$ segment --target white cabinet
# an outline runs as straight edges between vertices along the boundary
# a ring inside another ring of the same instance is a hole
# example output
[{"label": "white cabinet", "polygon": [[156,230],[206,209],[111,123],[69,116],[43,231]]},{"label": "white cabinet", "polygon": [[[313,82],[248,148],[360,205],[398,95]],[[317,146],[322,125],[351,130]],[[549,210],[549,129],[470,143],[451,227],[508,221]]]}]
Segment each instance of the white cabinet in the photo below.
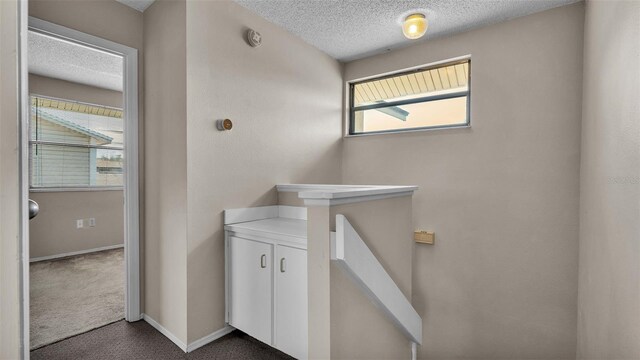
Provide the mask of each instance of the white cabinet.
[{"label": "white cabinet", "polygon": [[225,225],[227,273],[227,319],[229,324],[259,340],[299,359],[307,359],[308,338],[306,220],[276,217],[272,218]]},{"label": "white cabinet", "polygon": [[307,254],[304,250],[278,245],[276,249],[277,264],[275,282],[275,337],[274,346],[284,352],[298,358],[307,358],[308,307],[307,300]]},{"label": "white cabinet", "polygon": [[229,240],[231,258],[230,263],[231,299],[232,303],[230,305],[233,310],[232,325],[237,328],[251,335],[262,342],[270,343],[272,336],[272,323],[271,319],[272,299],[272,261],[273,245],[232,236]]}]

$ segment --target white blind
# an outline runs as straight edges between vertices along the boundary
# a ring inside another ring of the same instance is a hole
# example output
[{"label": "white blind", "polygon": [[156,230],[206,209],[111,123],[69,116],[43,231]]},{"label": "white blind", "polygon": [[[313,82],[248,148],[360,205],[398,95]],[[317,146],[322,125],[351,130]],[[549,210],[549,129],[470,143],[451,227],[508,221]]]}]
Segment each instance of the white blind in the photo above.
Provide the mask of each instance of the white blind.
[{"label": "white blind", "polygon": [[123,124],[120,109],[109,108],[66,101],[32,97],[30,132],[30,167],[32,187],[81,187],[104,186],[123,186],[122,168],[123,164]]}]

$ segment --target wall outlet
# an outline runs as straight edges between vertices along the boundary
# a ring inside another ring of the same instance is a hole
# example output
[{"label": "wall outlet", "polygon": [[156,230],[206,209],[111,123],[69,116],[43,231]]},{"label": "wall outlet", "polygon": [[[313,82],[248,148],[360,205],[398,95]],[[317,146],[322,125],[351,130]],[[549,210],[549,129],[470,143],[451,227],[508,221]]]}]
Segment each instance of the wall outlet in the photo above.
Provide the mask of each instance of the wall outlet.
[{"label": "wall outlet", "polygon": [[89,218],[88,221],[89,223],[89,227],[95,227],[96,225],[96,219],[94,218]]},{"label": "wall outlet", "polygon": [[76,220],[76,225],[77,229],[80,229],[84,227],[84,221],[83,219],[80,219]]}]

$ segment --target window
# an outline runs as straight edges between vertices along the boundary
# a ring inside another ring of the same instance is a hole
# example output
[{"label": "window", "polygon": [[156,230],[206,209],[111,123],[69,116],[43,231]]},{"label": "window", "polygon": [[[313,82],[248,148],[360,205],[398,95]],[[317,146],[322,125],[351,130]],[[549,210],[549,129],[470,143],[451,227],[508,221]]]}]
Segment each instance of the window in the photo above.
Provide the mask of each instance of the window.
[{"label": "window", "polygon": [[350,118],[349,135],[373,133],[384,133],[423,129],[465,126],[469,125],[470,73],[470,59],[458,61],[367,80],[350,84]]},{"label": "window", "polygon": [[30,184],[32,189],[45,188],[86,187],[123,187],[123,122],[121,109],[92,105],[71,101],[32,96],[31,101],[30,136]]}]

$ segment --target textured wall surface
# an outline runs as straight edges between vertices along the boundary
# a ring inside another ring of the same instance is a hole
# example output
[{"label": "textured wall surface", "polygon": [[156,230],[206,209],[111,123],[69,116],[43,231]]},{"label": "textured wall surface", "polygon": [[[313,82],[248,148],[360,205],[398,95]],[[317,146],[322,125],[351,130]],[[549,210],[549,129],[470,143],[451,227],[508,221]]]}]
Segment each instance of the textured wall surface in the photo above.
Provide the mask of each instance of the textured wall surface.
[{"label": "textured wall surface", "polygon": [[421,186],[413,198],[415,228],[436,231],[436,246],[418,245],[414,254],[413,303],[423,318],[424,342],[418,354],[422,359],[525,359],[566,359],[575,357],[578,262],[578,224],[583,32],[583,3],[551,10],[382,55],[345,64],[345,81],[471,54],[471,128],[349,138],[344,140],[343,183],[412,184]]},{"label": "textured wall surface", "polygon": [[[224,327],[224,288],[223,209],[277,204],[277,195],[274,185],[280,183],[338,183],[340,179],[340,159],[342,96],[342,77],[339,63],[289,33],[230,1],[187,2],[187,60],[188,156],[187,160],[188,182],[188,220],[189,342]],[[247,28],[253,28],[263,35],[263,44],[257,48],[250,47],[243,36]],[[231,118],[235,128],[229,132],[221,132],[215,129],[215,119]]]},{"label": "textured wall surface", "polygon": [[587,1],[585,22],[584,75],[581,176],[579,317],[578,322],[578,359],[640,359],[640,107],[638,97],[640,90],[640,1]]}]

